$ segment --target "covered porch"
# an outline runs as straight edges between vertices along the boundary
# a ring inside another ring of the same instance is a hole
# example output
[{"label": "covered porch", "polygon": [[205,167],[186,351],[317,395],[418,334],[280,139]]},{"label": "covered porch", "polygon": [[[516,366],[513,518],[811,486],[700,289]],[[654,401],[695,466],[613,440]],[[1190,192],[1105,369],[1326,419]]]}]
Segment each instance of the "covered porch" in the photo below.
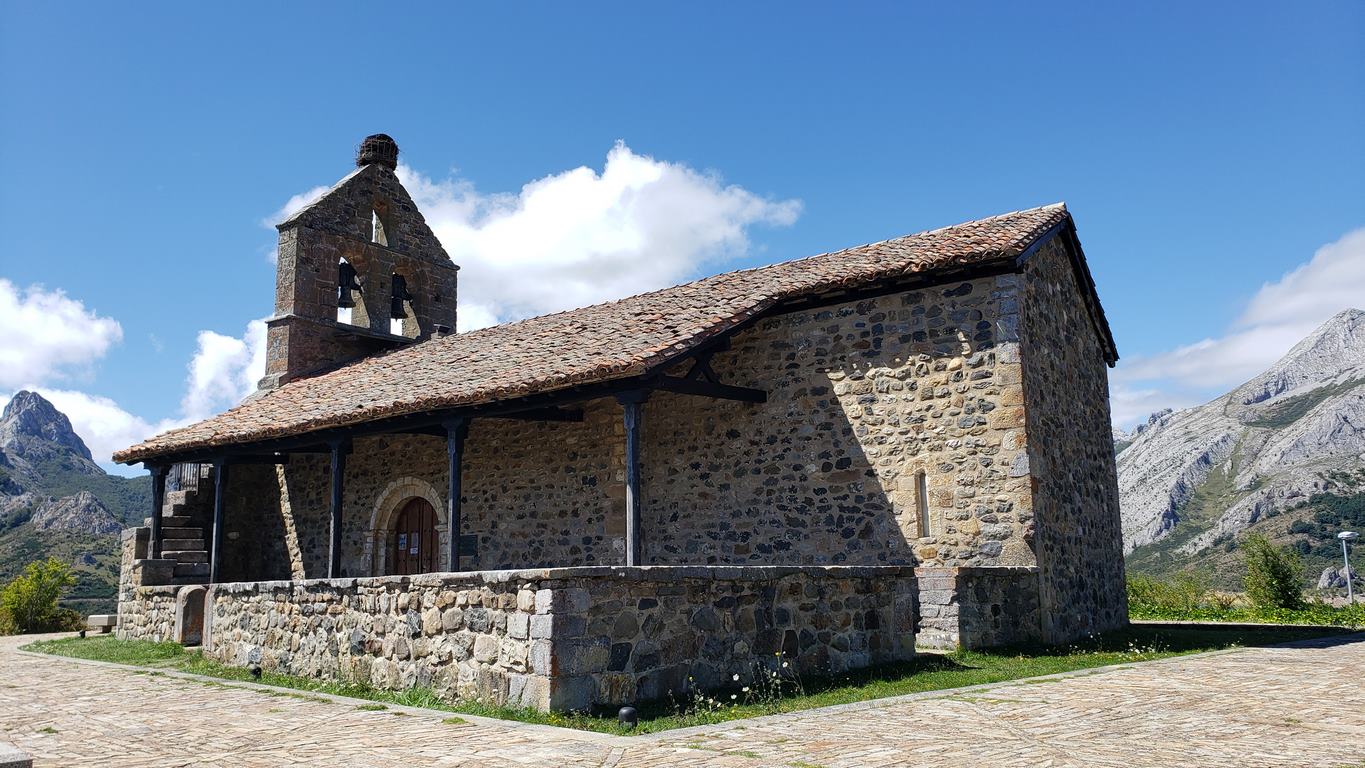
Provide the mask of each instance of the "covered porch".
[{"label": "covered porch", "polygon": [[[488,569],[652,564],[646,559],[641,459],[646,402],[663,400],[658,417],[666,421],[683,400],[693,409],[720,407],[719,417],[742,425],[747,409],[768,399],[765,390],[722,383],[710,364],[713,355],[729,347],[717,342],[674,367],[672,372],[461,408],[439,409],[274,440],[228,445],[147,460],[154,484],[146,550],[137,561],[143,584],[379,576]],[[187,494],[198,499],[199,518],[180,519],[176,504]],[[201,526],[204,568],[192,568],[194,561],[192,523]],[[472,494],[475,510],[472,525],[468,508]],[[167,506],[167,492],[182,494]]]}]

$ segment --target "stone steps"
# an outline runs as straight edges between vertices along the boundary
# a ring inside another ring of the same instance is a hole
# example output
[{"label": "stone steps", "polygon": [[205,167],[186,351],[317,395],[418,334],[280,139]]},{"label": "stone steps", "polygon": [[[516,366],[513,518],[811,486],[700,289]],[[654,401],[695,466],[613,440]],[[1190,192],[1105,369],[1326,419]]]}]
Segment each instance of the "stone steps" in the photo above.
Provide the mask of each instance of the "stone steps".
[{"label": "stone steps", "polygon": [[162,536],[161,551],[194,551],[206,549],[202,533],[194,538],[174,538]]},{"label": "stone steps", "polygon": [[174,567],[173,575],[177,578],[186,577],[196,577],[207,578],[209,575],[209,564],[206,562],[196,562],[194,563],[177,563]]},{"label": "stone steps", "polygon": [[[165,584],[204,584],[209,576],[209,556],[206,545],[210,524],[212,497],[212,472],[201,469],[196,478],[191,472],[180,477],[187,485],[177,490],[169,490],[164,494],[160,520],[159,560],[150,562],[165,573]],[[144,524],[150,526],[151,521],[149,517]]]}]

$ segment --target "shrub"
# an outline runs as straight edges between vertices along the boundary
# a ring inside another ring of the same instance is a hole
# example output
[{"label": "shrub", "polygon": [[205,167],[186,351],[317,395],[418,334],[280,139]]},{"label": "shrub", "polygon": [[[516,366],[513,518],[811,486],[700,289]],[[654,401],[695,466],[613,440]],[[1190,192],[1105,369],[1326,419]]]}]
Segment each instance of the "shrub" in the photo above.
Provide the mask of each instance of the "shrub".
[{"label": "shrub", "polygon": [[82,619],[75,611],[58,607],[58,599],[77,581],[67,564],[51,556],[46,561],[32,563],[18,576],[0,591],[0,633],[33,633],[77,629]]},{"label": "shrub", "polygon": [[1302,574],[1302,564],[1297,554],[1286,548],[1277,548],[1262,535],[1254,534],[1246,537],[1242,545],[1246,569],[1244,587],[1249,598],[1256,608],[1264,610],[1283,609],[1294,610],[1302,608],[1304,604],[1300,589]]},{"label": "shrub", "polygon": [[1181,572],[1170,581],[1163,581],[1152,577],[1139,575],[1130,577],[1127,586],[1130,609],[1135,612],[1168,615],[1186,615],[1198,611],[1206,601],[1209,591],[1207,580],[1202,573]]}]

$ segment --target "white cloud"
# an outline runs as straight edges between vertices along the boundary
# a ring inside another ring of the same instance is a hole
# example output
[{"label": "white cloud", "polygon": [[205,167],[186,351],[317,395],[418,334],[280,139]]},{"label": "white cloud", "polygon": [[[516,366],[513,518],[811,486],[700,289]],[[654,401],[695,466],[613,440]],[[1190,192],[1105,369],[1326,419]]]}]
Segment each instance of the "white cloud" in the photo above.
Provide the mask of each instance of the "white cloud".
[{"label": "white cloud", "polygon": [[198,334],[196,351],[187,367],[185,390],[178,415],[151,422],[126,410],[113,399],[76,390],[56,388],[30,382],[23,387],[40,393],[70,418],[75,432],[87,443],[95,460],[109,470],[127,474],[137,471],[110,464],[113,451],[131,446],[161,432],[201,420],[234,406],[255,390],[256,382],[264,375],[266,327],[263,320],[250,321],[240,339],[204,330]]},{"label": "white cloud", "polygon": [[291,217],[300,210],[314,202],[331,189],[327,186],[316,186],[304,192],[293,196],[279,209],[261,221],[263,226],[272,229],[277,225]]},{"label": "white cloud", "polygon": [[122,330],[118,322],[87,309],[81,301],[69,298],[60,290],[49,291],[37,285],[21,290],[8,280],[0,279],[0,387],[13,389],[34,382],[47,382],[87,373],[93,364],[122,339]]},{"label": "white cloud", "polygon": [[181,413],[184,418],[191,421],[203,419],[234,406],[254,391],[265,370],[266,326],[264,320],[252,320],[241,338],[237,338],[205,330],[198,334],[196,352],[189,365],[185,394],[181,402]]},{"label": "white cloud", "polygon": [[619,141],[608,153],[601,173],[583,166],[530,182],[515,194],[484,194],[459,177],[437,182],[403,165],[397,172],[453,260],[460,265],[459,331],[618,298],[673,284],[693,276],[708,263],[741,256],[749,250],[748,229],[754,225],[787,226],[796,220],[802,206],[797,200],[769,200],[735,185],[726,185],[719,176],[635,153]]},{"label": "white cloud", "polygon": [[[517,193],[485,194],[460,177],[437,181],[400,165],[399,175],[461,271],[459,327],[463,330],[616,298],[672,284],[696,275],[706,264],[743,255],[749,251],[748,229],[754,225],[785,226],[794,222],[802,207],[797,200],[771,200],[722,181],[718,175],[636,154],[620,142],[609,151],[601,173],[583,166],[530,182]],[[59,292],[45,293],[32,288],[22,301],[12,285],[0,280],[0,329],[30,334],[28,343],[0,348],[0,361],[22,371],[0,383],[37,389],[68,416],[99,462],[107,463],[111,453],[165,430],[208,417],[235,405],[255,390],[256,382],[264,375],[266,328],[264,321],[252,320],[239,338],[206,330],[199,333],[177,416],[153,422],[132,414],[107,397],[46,386],[57,372],[87,366],[121,338],[118,323],[95,315]],[[293,197],[261,223],[273,227],[329,190],[319,186]],[[34,316],[56,314],[63,322],[36,325]]]},{"label": "white cloud", "polygon": [[1143,420],[1148,413],[1163,407],[1183,407],[1210,399],[1258,375],[1330,317],[1348,308],[1361,308],[1365,300],[1365,229],[1358,229],[1317,250],[1312,259],[1260,288],[1225,335],[1206,338],[1160,354],[1126,359],[1110,374],[1115,424],[1126,426]]}]

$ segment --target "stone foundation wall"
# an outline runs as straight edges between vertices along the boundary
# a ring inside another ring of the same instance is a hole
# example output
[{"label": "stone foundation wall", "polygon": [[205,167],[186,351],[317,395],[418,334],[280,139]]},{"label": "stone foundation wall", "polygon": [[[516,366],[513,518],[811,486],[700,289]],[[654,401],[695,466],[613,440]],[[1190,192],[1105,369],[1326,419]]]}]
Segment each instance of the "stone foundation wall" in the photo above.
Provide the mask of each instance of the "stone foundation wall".
[{"label": "stone foundation wall", "polygon": [[694,689],[708,690],[745,684],[785,663],[803,676],[825,676],[914,656],[915,586],[912,569],[896,567],[655,567],[611,569],[610,573],[565,579],[566,623],[556,616],[555,656],[558,672],[567,677],[568,698],[583,705],[606,706],[653,700]]},{"label": "stone foundation wall", "polygon": [[[209,587],[205,624],[205,654],[233,665],[259,664],[267,669],[327,679],[351,680],[389,688],[429,686],[448,701],[477,699],[501,705],[567,710],[652,700],[694,685],[706,689],[731,684],[734,674],[747,681],[767,666],[786,661],[803,675],[825,675],[910,657],[914,653],[915,583],[912,569],[897,567],[648,567],[644,568],[577,568],[349,579],[221,584]],[[167,639],[174,626],[174,588],[138,588],[119,636]]]},{"label": "stone foundation wall", "polygon": [[432,687],[446,699],[481,699],[492,703],[548,709],[557,702],[551,650],[555,592],[543,585],[543,573],[506,571],[397,577],[221,584],[210,587],[207,600],[205,653],[228,664],[258,663],[266,668],[294,674],[367,683],[382,688]]},{"label": "stone foundation wall", "polygon": [[115,633],[119,639],[134,640],[148,640],[158,642],[169,641],[174,638],[176,606],[176,595],[181,586],[132,586],[125,595],[121,589],[118,607],[118,621]]},{"label": "stone foundation wall", "polygon": [[916,568],[919,621],[916,627],[916,645],[923,649],[950,650],[960,647],[974,649],[1000,646],[1043,639],[1038,590],[1038,569],[1029,567],[980,567],[938,568]]}]

